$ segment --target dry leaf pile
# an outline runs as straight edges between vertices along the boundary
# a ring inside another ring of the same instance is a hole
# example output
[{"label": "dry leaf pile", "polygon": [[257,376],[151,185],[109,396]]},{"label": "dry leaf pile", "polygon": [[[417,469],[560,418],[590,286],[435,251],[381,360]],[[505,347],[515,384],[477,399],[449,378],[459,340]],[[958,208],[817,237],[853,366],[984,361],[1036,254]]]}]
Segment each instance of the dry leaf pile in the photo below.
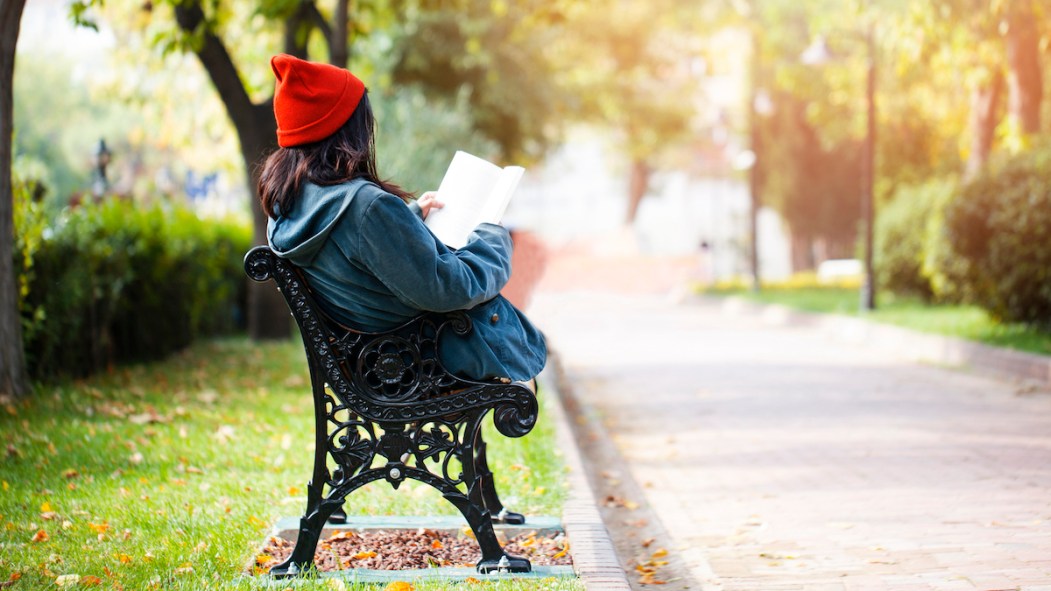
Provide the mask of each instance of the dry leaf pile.
[{"label": "dry leaf pile", "polygon": [[[315,563],[320,571],[331,571],[355,568],[382,570],[402,570],[454,566],[473,566],[480,555],[478,544],[473,538],[455,532],[421,529],[417,530],[341,531],[320,542],[315,553]],[[506,553],[527,558],[535,565],[572,565],[568,542],[562,533],[541,535],[534,531],[509,538],[504,544]],[[295,542],[272,536],[263,552],[256,557],[255,574],[262,574],[291,555]]]}]

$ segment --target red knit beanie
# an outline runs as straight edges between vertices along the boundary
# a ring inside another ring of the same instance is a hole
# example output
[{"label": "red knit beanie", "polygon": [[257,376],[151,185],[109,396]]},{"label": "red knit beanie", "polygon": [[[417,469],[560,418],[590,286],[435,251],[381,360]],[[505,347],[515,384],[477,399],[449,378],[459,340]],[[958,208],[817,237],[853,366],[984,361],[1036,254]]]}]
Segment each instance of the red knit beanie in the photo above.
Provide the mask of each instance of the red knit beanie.
[{"label": "red knit beanie", "polygon": [[346,70],[332,65],[305,61],[286,54],[278,54],[271,59],[271,65],[277,80],[273,104],[278,128],[277,135],[279,146],[286,148],[320,141],[335,133],[352,115],[366,90],[362,81]]}]

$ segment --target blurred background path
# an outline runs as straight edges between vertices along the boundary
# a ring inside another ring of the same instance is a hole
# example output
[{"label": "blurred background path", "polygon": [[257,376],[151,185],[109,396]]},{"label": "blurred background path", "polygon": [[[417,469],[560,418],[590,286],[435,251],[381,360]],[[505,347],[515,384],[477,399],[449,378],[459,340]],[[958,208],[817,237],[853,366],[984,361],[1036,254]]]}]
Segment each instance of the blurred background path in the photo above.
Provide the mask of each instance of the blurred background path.
[{"label": "blurred background path", "polygon": [[554,252],[529,314],[543,327],[560,358],[578,413],[605,519],[636,589],[662,581],[665,589],[780,590],[1051,590],[1051,394],[1016,391],[1013,385],[951,370],[922,366],[828,340],[810,328],[766,323],[754,316],[728,314],[720,303],[687,297],[683,288],[697,269],[689,259],[653,259],[610,247],[617,241],[606,241],[600,249],[566,246]]}]

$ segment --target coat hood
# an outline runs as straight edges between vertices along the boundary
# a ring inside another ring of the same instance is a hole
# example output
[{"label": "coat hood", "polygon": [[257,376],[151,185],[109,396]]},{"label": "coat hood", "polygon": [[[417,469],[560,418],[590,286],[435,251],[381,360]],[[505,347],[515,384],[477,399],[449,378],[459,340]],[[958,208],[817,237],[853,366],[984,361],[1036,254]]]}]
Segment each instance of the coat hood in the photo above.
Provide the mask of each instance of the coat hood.
[{"label": "coat hood", "polygon": [[360,179],[343,184],[324,187],[308,183],[295,201],[290,212],[278,211],[278,216],[268,220],[267,235],[269,245],[277,255],[288,260],[298,266],[306,266],[311,263],[327,240],[329,235],[351,203],[358,191],[367,181]]}]

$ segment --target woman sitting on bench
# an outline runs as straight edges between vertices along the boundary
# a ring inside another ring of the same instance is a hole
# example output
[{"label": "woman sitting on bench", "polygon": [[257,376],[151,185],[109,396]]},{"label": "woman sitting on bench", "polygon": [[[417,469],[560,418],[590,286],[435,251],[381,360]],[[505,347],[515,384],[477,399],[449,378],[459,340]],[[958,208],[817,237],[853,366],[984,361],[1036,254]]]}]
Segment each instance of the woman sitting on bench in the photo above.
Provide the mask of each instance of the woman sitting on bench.
[{"label": "woman sitting on bench", "polygon": [[279,54],[270,61],[277,80],[274,101],[279,148],[267,158],[258,185],[263,211],[269,216],[268,243],[277,255],[290,261],[303,271],[320,306],[331,318],[351,328],[373,332],[386,331],[423,313],[466,310],[474,327],[468,335],[445,334],[438,350],[443,365],[451,373],[473,380],[531,381],[547,362],[544,337],[500,292],[509,279],[512,241],[505,227],[480,223],[465,246],[454,251],[438,241],[422,221],[432,208],[442,207],[435,193],[427,192],[419,199],[379,176],[375,165],[374,120],[364,84],[346,69]]}]

